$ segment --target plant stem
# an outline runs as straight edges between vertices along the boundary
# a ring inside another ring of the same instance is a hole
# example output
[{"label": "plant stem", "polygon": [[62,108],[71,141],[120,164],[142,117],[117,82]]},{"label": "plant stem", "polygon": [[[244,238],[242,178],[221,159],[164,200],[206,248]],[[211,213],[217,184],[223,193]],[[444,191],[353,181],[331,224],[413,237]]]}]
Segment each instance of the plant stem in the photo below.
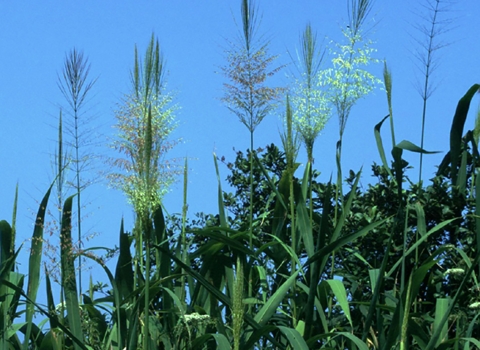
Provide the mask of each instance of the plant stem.
[{"label": "plant stem", "polygon": [[[181,236],[182,244],[181,250],[182,248],[182,261],[187,265],[187,255],[186,232],[186,225],[188,205],[187,202],[187,195],[188,173],[188,160],[189,159],[185,158],[184,173],[184,183],[182,215],[182,229]],[[182,276],[181,289],[182,295],[180,300],[184,300],[186,296],[186,272],[182,267]]]},{"label": "plant stem", "polygon": [[[425,62],[425,78],[424,85],[422,93],[423,105],[422,117],[421,138],[421,142],[420,146],[422,150],[424,147],[425,121],[426,119],[427,105],[427,101],[431,94],[430,87],[430,79],[432,67],[432,60],[433,52],[435,49],[433,45],[436,32],[435,31],[435,27],[437,23],[437,16],[439,9],[440,0],[435,0],[436,4],[433,13],[430,32],[428,34],[428,41],[427,56]],[[422,180],[423,160],[423,154],[421,151],[420,155],[419,174],[419,184]]]}]

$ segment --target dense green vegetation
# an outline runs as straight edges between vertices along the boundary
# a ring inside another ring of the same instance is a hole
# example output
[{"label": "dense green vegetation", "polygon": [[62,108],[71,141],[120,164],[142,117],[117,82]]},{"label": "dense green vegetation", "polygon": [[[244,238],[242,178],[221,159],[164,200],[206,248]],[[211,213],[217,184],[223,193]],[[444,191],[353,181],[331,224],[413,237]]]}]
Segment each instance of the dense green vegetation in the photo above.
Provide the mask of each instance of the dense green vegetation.
[{"label": "dense green vegetation", "polygon": [[[46,217],[54,188],[61,194],[62,178],[68,158],[62,152],[62,126],[60,118],[57,176],[40,203],[31,242],[28,271],[19,271],[16,262],[22,248],[15,243],[16,199],[12,222],[0,221],[0,349],[366,349],[480,349],[480,253],[480,155],[478,151],[478,130],[464,130],[472,99],[480,90],[480,84],[473,85],[459,101],[452,122],[448,151],[432,180],[424,181],[411,180],[412,168],[403,157],[404,152],[430,153],[408,141],[395,142],[391,98],[391,76],[385,63],[384,83],[389,104],[389,114],[373,126],[381,163],[343,176],[341,164],[343,134],[350,112],[357,100],[367,95],[380,82],[362,67],[374,62],[368,43],[364,45],[361,28],[371,7],[370,1],[351,1],[351,22],[344,32],[346,43],[332,52],[332,68],[321,69],[322,56],[310,24],[301,35],[302,56],[293,89],[264,87],[265,81],[283,67],[270,67],[276,57],[268,55],[268,42],[254,43],[256,10],[248,0],[241,0],[243,42],[233,44],[227,52],[225,104],[250,131],[250,148],[231,161],[213,155],[218,181],[218,212],[187,217],[187,161],[184,167],[183,215],[166,217],[161,198],[176,175],[161,164],[166,151],[176,143],[168,138],[175,125],[173,97],[163,90],[164,60],[153,35],[141,65],[136,47],[131,90],[116,110],[118,138],[112,146],[127,158],[111,160],[116,168],[109,176],[126,194],[137,217],[130,232],[120,221],[115,271],[109,270],[101,256],[114,248],[76,248],[72,233],[75,199],[79,209],[81,186],[77,181],[74,195],[64,199],[58,233],[61,249],[60,296],[52,293],[51,272],[42,263]],[[314,163],[313,144],[334,110],[340,121],[336,181],[320,182]],[[284,104],[285,131],[280,145],[254,146],[254,131],[265,116]],[[79,288],[75,261],[88,258],[104,272],[106,284],[91,282],[89,288]],[[296,158],[300,145],[304,145],[309,159],[302,175]],[[383,124],[388,120],[393,147],[387,151],[382,140]],[[226,180],[233,192],[223,191],[219,163],[229,170]],[[41,278],[45,278],[46,306],[37,300]],[[360,186],[361,175],[370,171],[374,180],[365,187]],[[80,57],[78,68],[87,69],[81,55],[73,50],[70,62]],[[76,175],[80,179],[77,154]]]}]

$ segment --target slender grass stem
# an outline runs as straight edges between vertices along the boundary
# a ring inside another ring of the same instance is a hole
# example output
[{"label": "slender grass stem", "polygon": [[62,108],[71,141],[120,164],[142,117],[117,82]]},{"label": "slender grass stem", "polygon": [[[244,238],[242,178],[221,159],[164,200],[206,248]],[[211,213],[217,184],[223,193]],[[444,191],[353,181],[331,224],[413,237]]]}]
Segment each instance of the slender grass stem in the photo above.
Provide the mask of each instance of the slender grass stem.
[{"label": "slender grass stem", "polygon": [[[186,241],[186,225],[188,208],[187,199],[188,174],[188,160],[189,159],[185,158],[184,171],[183,194],[182,219],[182,226],[181,237],[182,245],[181,243],[182,255],[182,261],[187,265],[187,249],[188,249]],[[181,290],[182,294],[181,296],[181,300],[184,300],[186,296],[186,279],[187,277],[186,272],[182,267],[182,275]]]}]

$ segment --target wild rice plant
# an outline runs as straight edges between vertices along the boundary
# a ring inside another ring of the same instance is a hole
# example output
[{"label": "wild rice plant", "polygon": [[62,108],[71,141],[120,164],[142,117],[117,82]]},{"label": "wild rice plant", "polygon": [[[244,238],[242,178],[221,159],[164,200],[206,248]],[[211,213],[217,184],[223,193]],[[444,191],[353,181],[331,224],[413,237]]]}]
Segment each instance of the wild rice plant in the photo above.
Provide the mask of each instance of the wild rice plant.
[{"label": "wild rice plant", "polygon": [[[413,38],[417,46],[413,54],[418,61],[417,67],[423,79],[417,79],[417,90],[421,97],[423,103],[422,110],[421,137],[420,148],[424,148],[425,125],[426,121],[428,100],[436,89],[432,80],[434,73],[438,67],[439,63],[436,57],[440,49],[448,45],[446,42],[439,41],[439,37],[443,34],[451,30],[451,26],[454,21],[450,18],[441,18],[448,9],[448,1],[438,0],[426,0],[422,6],[428,10],[428,17],[426,18],[419,14],[418,17],[423,17],[421,21],[416,21],[413,25],[416,30],[422,35],[422,38]],[[423,153],[420,153],[419,176],[419,181],[422,181],[423,159]]]},{"label": "wild rice plant", "polygon": [[[82,232],[81,228],[82,212],[81,191],[93,182],[89,179],[85,179],[87,171],[91,169],[94,156],[91,149],[95,142],[95,137],[92,129],[87,126],[92,122],[92,117],[86,116],[84,110],[98,77],[93,80],[89,79],[90,65],[87,58],[84,57],[83,52],[73,48],[65,58],[62,74],[58,78],[57,84],[67,102],[68,108],[64,108],[73,119],[67,121],[67,131],[71,139],[68,143],[74,150],[74,155],[69,164],[74,167],[74,178],[70,183],[75,190],[77,203],[77,240],[79,249],[82,249]],[[60,184],[65,176],[63,172],[62,158],[64,157],[62,150],[62,137],[60,134],[59,138],[58,163],[58,184]],[[82,289],[81,266],[81,255],[78,256],[79,294]],[[59,132],[61,133],[62,126],[61,115],[60,117]],[[61,187],[57,187],[59,195],[63,195]],[[58,201],[63,202],[63,198],[61,196]]]},{"label": "wild rice plant", "polygon": [[[224,84],[225,94],[222,100],[230,111],[236,115],[247,128],[250,134],[250,154],[253,155],[254,149],[254,133],[256,128],[267,115],[273,111],[280,96],[284,89],[279,87],[265,87],[266,77],[271,77],[280,71],[284,66],[271,67],[277,56],[272,56],[268,53],[269,49],[269,42],[257,38],[257,32],[259,24],[257,9],[253,0],[241,0],[241,34],[239,43],[229,42],[230,47],[226,52],[227,65],[221,68],[224,74],[229,81]],[[251,177],[250,200],[253,203],[253,181]],[[253,213],[250,213],[250,228],[252,231]],[[250,158],[250,171],[253,172],[253,158]],[[253,230],[249,242],[250,248],[252,248]]]}]

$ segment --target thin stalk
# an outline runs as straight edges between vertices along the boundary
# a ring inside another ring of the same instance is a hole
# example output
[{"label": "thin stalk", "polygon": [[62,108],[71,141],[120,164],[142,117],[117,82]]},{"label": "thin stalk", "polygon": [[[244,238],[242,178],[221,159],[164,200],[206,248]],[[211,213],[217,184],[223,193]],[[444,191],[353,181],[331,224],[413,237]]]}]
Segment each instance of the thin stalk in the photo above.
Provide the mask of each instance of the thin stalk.
[{"label": "thin stalk", "polygon": [[253,151],[254,143],[254,136],[253,131],[251,131],[250,136],[250,174],[249,178],[250,182],[250,196],[249,217],[249,229],[250,233],[249,236],[249,248],[252,249],[253,247],[253,201],[254,197],[253,193],[254,189],[253,178],[253,155],[254,149]]},{"label": "thin stalk", "polygon": [[[293,178],[293,173],[291,167],[289,171],[290,195],[290,205],[291,227],[291,241],[292,239],[291,245],[292,251],[295,255],[297,253],[296,248],[296,240],[297,240],[296,236],[295,213],[294,193]],[[297,324],[297,319],[295,301],[295,295],[296,285],[295,280],[292,285],[292,291],[291,308],[292,312],[293,328],[295,328]],[[295,260],[292,255],[291,264],[291,275],[293,275],[297,269]]]},{"label": "thin stalk", "polygon": [[63,138],[63,127],[62,114],[62,110],[60,109],[59,121],[58,132],[58,153],[56,158],[57,168],[56,170],[57,174],[57,179],[56,183],[57,191],[57,196],[59,212],[59,222],[61,222],[62,218],[61,208],[63,203],[63,186],[65,181],[64,178],[64,161]]},{"label": "thin stalk", "polygon": [[134,272],[135,270],[134,279],[134,286],[138,289],[140,281],[139,274],[144,270],[143,257],[142,259],[143,253],[143,245],[142,228],[141,220],[138,213],[135,222],[134,226],[135,248],[136,251],[134,261]]},{"label": "thin stalk", "polygon": [[146,262],[145,270],[144,305],[144,326],[142,331],[143,337],[143,349],[149,349],[149,339],[150,341],[149,332],[149,303],[150,299],[149,295],[150,281],[150,241],[151,237],[150,226],[146,222],[145,229],[145,240]]},{"label": "thin stalk", "polygon": [[[182,220],[182,230],[181,234],[182,246],[182,261],[187,265],[187,254],[186,231],[186,223],[188,207],[187,200],[187,195],[188,173],[188,160],[189,159],[185,158],[184,172],[183,195]],[[181,289],[182,295],[180,300],[185,300],[186,294],[186,281],[187,275],[186,271],[182,268],[182,276]]]},{"label": "thin stalk", "polygon": [[[294,178],[296,149],[293,138],[292,115],[288,95],[287,98],[287,110],[286,114],[287,124],[286,148],[287,160],[287,169],[289,175],[290,207],[291,229],[291,246],[293,254],[291,261],[291,275],[293,275],[297,268],[294,256],[297,256],[297,248],[296,244],[297,240],[296,233],[295,210],[294,191]],[[292,293],[291,306],[293,322],[293,327],[295,328],[297,324],[297,313],[295,299],[296,282],[294,281],[292,285]]]},{"label": "thin stalk", "polygon": [[16,229],[16,219],[17,215],[18,199],[18,182],[16,185],[15,192],[13,208],[12,217],[12,222],[11,229],[12,235],[10,251],[15,253],[15,249]]},{"label": "thin stalk", "polygon": [[[82,248],[81,225],[81,203],[80,170],[80,162],[79,149],[80,145],[79,141],[78,120],[78,111],[77,107],[74,108],[75,138],[75,171],[76,175],[77,205],[77,231],[78,247],[81,251]],[[81,254],[78,254],[78,267],[79,293],[79,297],[81,297],[82,289],[82,266],[81,268],[82,261]]]},{"label": "thin stalk", "polygon": [[[294,256],[298,255],[296,242],[297,242],[296,222],[295,211],[294,175],[297,166],[295,163],[299,147],[297,136],[298,134],[294,135],[293,116],[289,95],[286,96],[286,111],[284,121],[286,130],[280,135],[283,145],[287,163],[286,174],[288,175],[289,185],[289,197],[291,240],[291,249],[293,253],[291,261],[291,275],[293,275],[297,268],[296,261]],[[297,313],[295,299],[296,284],[294,280],[291,287],[292,291],[291,308],[292,312],[293,326],[296,327],[297,323]]]},{"label": "thin stalk", "polygon": [[[410,313],[411,293],[410,291],[411,289],[413,273],[412,271],[409,278],[409,282],[407,288],[406,299],[404,307],[403,317],[401,329],[400,344],[400,350],[406,350],[409,348],[408,337],[408,322]],[[401,301],[402,297],[400,297]],[[402,295],[402,293],[399,294]]]},{"label": "thin stalk", "polygon": [[[80,147],[89,141],[85,139],[85,133],[80,132],[80,121],[81,111],[86,101],[86,98],[97,79],[88,81],[90,66],[88,63],[88,59],[84,58],[83,53],[78,51],[74,48],[65,59],[62,78],[58,77],[58,86],[71,108],[73,120],[73,130],[71,131],[73,139],[73,146],[75,149],[75,176],[76,180],[73,186],[76,190],[77,202],[77,221],[78,247],[81,251],[82,246],[81,227],[81,191],[82,187],[81,180],[81,173],[86,162],[90,157],[80,155]],[[82,289],[81,254],[78,254],[78,260],[79,298],[81,295]]]},{"label": "thin stalk", "polygon": [[[250,191],[250,195],[249,218],[249,247],[252,251],[253,247],[253,197],[254,199],[253,192],[254,187],[253,184],[253,155],[254,137],[253,128],[250,132]],[[249,269],[248,293],[249,298],[253,295],[253,268],[251,265]],[[251,303],[248,306],[248,314],[251,310]],[[249,258],[252,259],[252,257]]]},{"label": "thin stalk", "polygon": [[[149,308],[150,300],[149,296],[150,280],[150,263],[151,226],[150,223],[151,222],[150,213],[151,208],[147,207],[142,213],[143,230],[145,235],[145,248],[146,258],[145,269],[144,316],[143,339],[144,349],[149,349]],[[152,173],[151,165],[152,149],[153,145],[152,140],[152,117],[151,106],[149,106],[147,118],[145,141],[145,175],[144,182],[146,189],[146,193],[150,195],[151,179],[151,171]]]},{"label": "thin stalk", "polygon": [[[423,150],[424,146],[425,130],[427,108],[427,102],[434,90],[431,85],[431,77],[437,65],[434,59],[434,52],[446,45],[444,44],[437,44],[435,38],[436,36],[441,34],[448,30],[448,28],[446,28],[439,30],[437,26],[441,23],[448,25],[451,20],[447,20],[439,21],[438,16],[441,10],[440,6],[440,0],[434,0],[434,5],[429,4],[432,13],[429,22],[430,26],[429,30],[425,25],[417,25],[417,29],[421,31],[426,36],[427,40],[426,45],[422,43],[421,44],[426,51],[426,56],[424,56],[418,52],[415,54],[423,66],[422,71],[424,74],[424,80],[422,88],[419,88],[419,92],[423,101],[422,112],[421,141],[420,146]],[[419,182],[422,182],[423,160],[423,153],[420,153],[419,170]]]},{"label": "thin stalk", "polygon": [[244,287],[244,280],[243,263],[241,262],[239,257],[237,257],[235,276],[234,283],[232,314],[233,328],[233,334],[234,350],[240,350],[241,337],[241,333],[243,325],[244,313],[243,295]]}]

